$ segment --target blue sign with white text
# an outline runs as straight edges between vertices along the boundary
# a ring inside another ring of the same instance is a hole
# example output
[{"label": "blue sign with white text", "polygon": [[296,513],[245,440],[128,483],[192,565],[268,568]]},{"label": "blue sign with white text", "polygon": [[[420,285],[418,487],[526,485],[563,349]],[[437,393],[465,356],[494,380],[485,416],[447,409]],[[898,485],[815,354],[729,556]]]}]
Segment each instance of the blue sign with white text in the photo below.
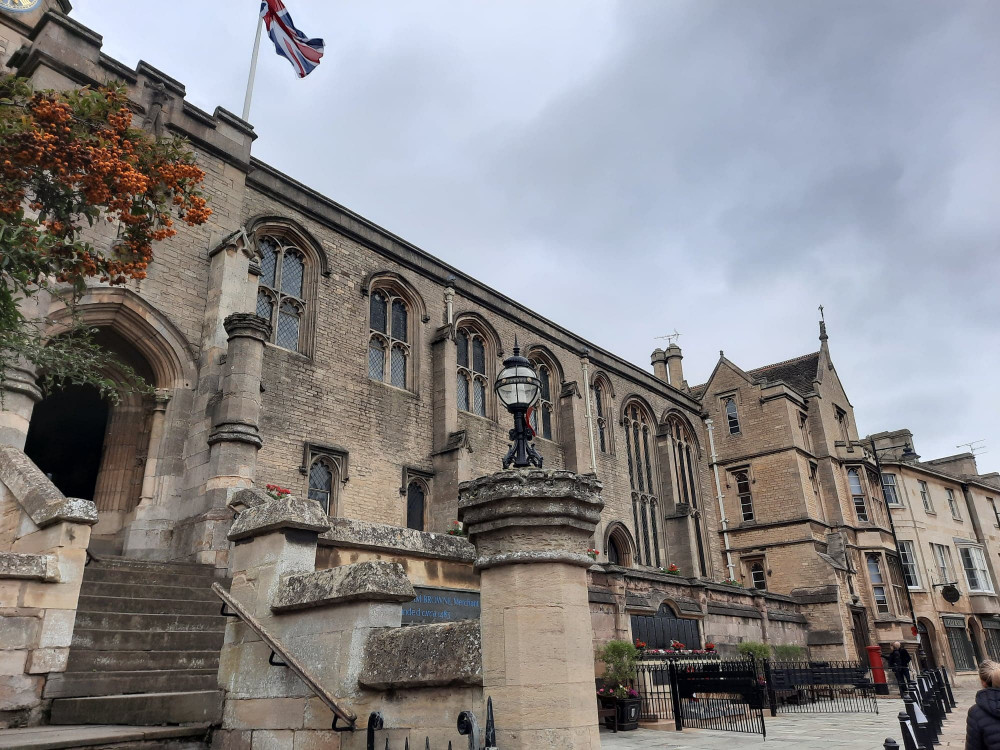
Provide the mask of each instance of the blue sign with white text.
[{"label": "blue sign with white text", "polygon": [[480,618],[480,591],[415,587],[416,597],[413,601],[402,604],[402,625],[437,623]]}]

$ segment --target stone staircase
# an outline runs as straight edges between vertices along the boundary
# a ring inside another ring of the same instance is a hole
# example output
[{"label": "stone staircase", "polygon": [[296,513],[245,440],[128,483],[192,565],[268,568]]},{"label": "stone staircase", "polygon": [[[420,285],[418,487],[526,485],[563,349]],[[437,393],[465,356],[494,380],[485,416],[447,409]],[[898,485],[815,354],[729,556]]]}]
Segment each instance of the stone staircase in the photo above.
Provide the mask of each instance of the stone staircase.
[{"label": "stone staircase", "polygon": [[217,672],[226,620],[220,613],[221,603],[209,587],[219,579],[210,565],[145,562],[112,557],[92,561],[85,569],[67,671],[49,676],[43,697],[52,699],[50,725],[108,724],[138,726],[218,723],[221,718],[222,695],[217,682]]}]

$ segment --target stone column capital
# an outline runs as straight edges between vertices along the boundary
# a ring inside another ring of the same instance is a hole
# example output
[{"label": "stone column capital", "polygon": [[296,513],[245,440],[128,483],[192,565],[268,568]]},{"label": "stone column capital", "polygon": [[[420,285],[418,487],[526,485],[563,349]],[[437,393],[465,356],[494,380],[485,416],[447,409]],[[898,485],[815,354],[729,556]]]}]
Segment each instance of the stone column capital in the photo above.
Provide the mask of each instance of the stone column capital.
[{"label": "stone column capital", "polygon": [[585,553],[604,504],[600,496],[602,485],[595,477],[562,470],[521,469],[501,472],[459,484],[459,516],[470,539],[477,549],[476,569],[536,562],[558,562],[586,567],[594,563]]},{"label": "stone column capital", "polygon": [[253,313],[234,313],[225,318],[223,325],[230,341],[238,337],[250,338],[265,342],[270,338],[271,326],[269,322]]},{"label": "stone column capital", "polygon": [[5,375],[4,390],[10,393],[15,393],[26,397],[33,403],[39,402],[43,395],[36,381],[37,368],[25,359],[18,357],[8,364]]}]

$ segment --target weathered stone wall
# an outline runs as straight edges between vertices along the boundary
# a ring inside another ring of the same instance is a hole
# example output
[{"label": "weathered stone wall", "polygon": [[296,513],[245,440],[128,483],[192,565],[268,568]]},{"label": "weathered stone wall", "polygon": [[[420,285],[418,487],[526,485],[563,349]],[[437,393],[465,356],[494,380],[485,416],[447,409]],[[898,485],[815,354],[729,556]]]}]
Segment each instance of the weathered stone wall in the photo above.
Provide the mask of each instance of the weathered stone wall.
[{"label": "weathered stone wall", "polygon": [[4,518],[4,533],[0,541],[0,727],[39,724],[44,712],[42,694],[48,674],[65,671],[68,657],[92,525],[98,520],[96,510],[92,502],[65,498],[19,449],[0,445],[0,518]]},{"label": "weathered stone wall", "polygon": [[741,641],[756,641],[771,644],[809,645],[808,607],[791,597],[759,592],[726,585],[710,584],[657,573],[642,573],[621,568],[593,566],[589,571],[590,589],[590,608],[595,650],[610,639],[635,640],[631,628],[631,615],[654,615],[664,603],[682,619],[689,619],[698,623],[700,643],[686,645],[690,648],[699,648],[711,641],[724,656],[733,654]]}]

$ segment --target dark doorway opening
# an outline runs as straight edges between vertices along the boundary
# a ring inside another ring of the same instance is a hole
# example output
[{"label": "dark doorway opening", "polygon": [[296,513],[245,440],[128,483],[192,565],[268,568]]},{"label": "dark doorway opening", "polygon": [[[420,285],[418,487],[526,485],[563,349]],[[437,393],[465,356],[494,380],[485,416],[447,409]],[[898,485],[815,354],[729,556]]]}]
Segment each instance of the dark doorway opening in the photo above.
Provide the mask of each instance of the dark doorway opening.
[{"label": "dark doorway opening", "polygon": [[852,625],[852,632],[858,659],[864,663],[868,661],[867,647],[869,643],[869,636],[867,624],[867,618],[864,610],[851,609]]},{"label": "dark doorway opening", "polygon": [[109,406],[95,387],[87,385],[70,385],[53,392],[36,405],[33,411],[24,452],[53,482],[65,496],[93,500],[100,467],[109,412]]}]

